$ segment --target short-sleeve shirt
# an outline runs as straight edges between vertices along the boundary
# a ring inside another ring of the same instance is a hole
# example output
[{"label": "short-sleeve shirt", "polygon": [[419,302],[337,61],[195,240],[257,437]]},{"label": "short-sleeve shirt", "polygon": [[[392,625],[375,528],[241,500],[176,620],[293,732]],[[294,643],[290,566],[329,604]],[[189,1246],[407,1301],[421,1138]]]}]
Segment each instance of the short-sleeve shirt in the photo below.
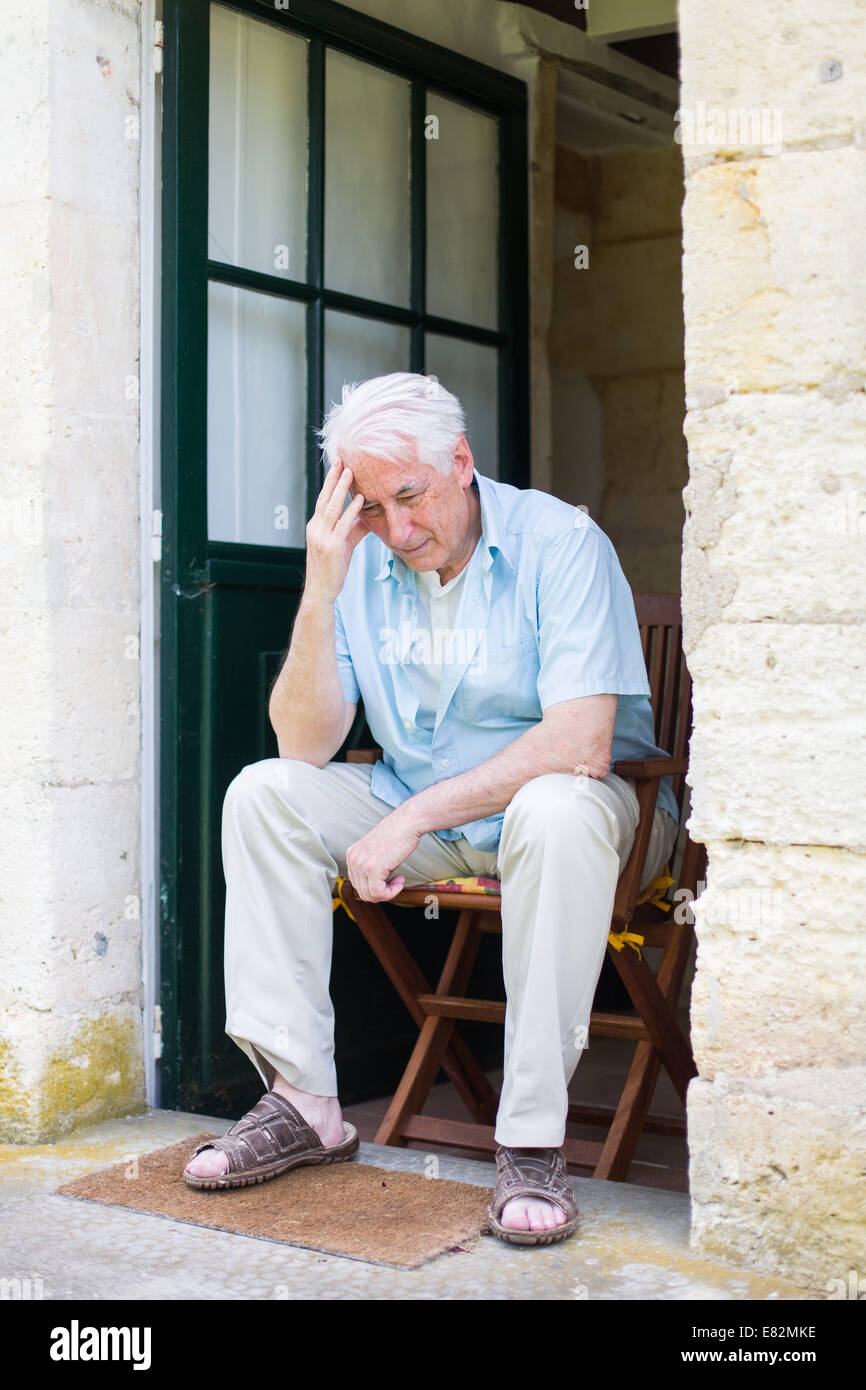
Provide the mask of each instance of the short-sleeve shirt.
[{"label": "short-sleeve shirt", "polygon": [[[415,573],[371,532],[356,546],[342,591],[335,604],[337,663],[343,694],[351,704],[363,700],[368,727],[384,753],[372,770],[371,793],[394,807],[434,783],[459,775],[488,760],[541,720],[546,708],[562,701],[599,694],[618,695],[609,770],[618,759],[660,757],[666,753],[655,744],[650,692],[632,594],[610,539],[585,512],[536,489],[519,489],[476,473],[473,482],[479,493],[482,537],[467,567],[456,614],[440,645],[442,673],[433,728],[418,723],[419,689],[411,668],[426,640],[418,625],[418,588]],[[478,850],[497,851],[504,813],[435,832],[444,839],[464,837]],[[678,821],[679,815],[669,776],[660,781],[658,805]]]}]

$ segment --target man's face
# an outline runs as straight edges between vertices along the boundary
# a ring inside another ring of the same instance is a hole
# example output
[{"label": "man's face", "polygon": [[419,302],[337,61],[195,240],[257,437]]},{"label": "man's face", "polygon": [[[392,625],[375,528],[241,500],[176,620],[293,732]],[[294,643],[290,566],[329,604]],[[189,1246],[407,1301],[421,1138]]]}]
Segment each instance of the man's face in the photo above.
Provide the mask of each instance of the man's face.
[{"label": "man's face", "polygon": [[360,522],[415,571],[440,570],[455,562],[463,563],[474,514],[468,491],[473,478],[474,464],[466,438],[462,436],[456,447],[452,472],[445,477],[431,466],[419,463],[413,451],[402,466],[383,461],[371,455],[359,454],[345,461],[353,470],[352,495],[363,494],[365,502],[360,514]]}]

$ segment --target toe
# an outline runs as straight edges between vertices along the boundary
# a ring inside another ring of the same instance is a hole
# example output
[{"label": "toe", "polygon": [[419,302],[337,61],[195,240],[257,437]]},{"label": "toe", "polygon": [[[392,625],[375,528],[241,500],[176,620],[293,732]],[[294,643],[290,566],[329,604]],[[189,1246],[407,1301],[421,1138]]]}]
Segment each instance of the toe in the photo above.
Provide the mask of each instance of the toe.
[{"label": "toe", "polygon": [[514,1198],[505,1204],[499,1219],[500,1223],[504,1228],[514,1230],[550,1230],[566,1223],[566,1214],[558,1205],[544,1199]]},{"label": "toe", "polygon": [[557,1205],[553,1203],[545,1203],[547,1224],[549,1229],[565,1224],[566,1218],[564,1211]]},{"label": "toe", "polygon": [[224,1151],[209,1147],[203,1150],[188,1163],[185,1171],[195,1177],[215,1177],[223,1175],[227,1172],[228,1164],[228,1158]]},{"label": "toe", "polygon": [[537,1230],[548,1230],[565,1223],[565,1215],[557,1205],[545,1200],[538,1200],[531,1203],[529,1210],[530,1229]]},{"label": "toe", "polygon": [[528,1205],[526,1199],[514,1198],[506,1203],[500,1216],[500,1223],[505,1229],[522,1230],[531,1229],[528,1213]]}]

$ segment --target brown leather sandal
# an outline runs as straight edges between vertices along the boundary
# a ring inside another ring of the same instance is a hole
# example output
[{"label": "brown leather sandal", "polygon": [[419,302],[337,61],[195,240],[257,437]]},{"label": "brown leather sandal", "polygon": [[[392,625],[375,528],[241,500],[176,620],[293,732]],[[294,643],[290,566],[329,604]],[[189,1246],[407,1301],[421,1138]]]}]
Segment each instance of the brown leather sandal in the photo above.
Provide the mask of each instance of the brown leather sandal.
[{"label": "brown leather sandal", "polygon": [[[496,1150],[497,1181],[493,1200],[488,1209],[488,1227],[492,1233],[507,1242],[522,1245],[541,1245],[559,1241],[573,1234],[579,1224],[579,1215],[575,1194],[568,1176],[563,1151],[556,1148],[511,1148],[500,1146]],[[506,1203],[516,1197],[538,1198],[554,1202],[566,1213],[566,1223],[544,1230],[521,1230],[505,1228],[498,1219]]]},{"label": "brown leather sandal", "polygon": [[316,1133],[292,1104],[276,1092],[270,1091],[246,1114],[231,1126],[221,1138],[208,1139],[197,1146],[189,1161],[208,1148],[224,1151],[229,1156],[227,1173],[214,1177],[200,1177],[183,1170],[184,1181],[191,1187],[208,1190],[242,1187],[261,1183],[300,1165],[331,1163],[349,1160],[358,1153],[360,1140],[356,1128],[344,1120],[345,1139],[338,1145],[325,1147]]}]

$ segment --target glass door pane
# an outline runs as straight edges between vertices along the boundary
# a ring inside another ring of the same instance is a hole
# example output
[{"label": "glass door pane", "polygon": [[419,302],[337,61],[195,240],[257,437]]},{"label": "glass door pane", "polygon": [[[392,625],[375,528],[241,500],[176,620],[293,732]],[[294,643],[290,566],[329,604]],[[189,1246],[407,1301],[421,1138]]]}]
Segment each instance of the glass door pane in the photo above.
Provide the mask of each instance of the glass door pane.
[{"label": "glass door pane", "polygon": [[410,189],[410,83],[392,74],[329,48],[326,58],[325,166],[325,283],[329,288],[404,307],[409,305]]},{"label": "glass door pane", "polygon": [[408,371],[410,359],[410,332],[408,328],[337,311],[328,311],[325,316],[324,402],[326,412],[331,402],[341,402],[344,383],[360,382],[396,371]]},{"label": "glass door pane", "polygon": [[461,400],[466,416],[466,434],[478,473],[493,478],[498,478],[498,351],[493,348],[435,334],[428,334],[426,338],[425,357],[427,372]]},{"label": "glass door pane", "polygon": [[208,289],[208,532],[210,540],[304,547],[306,516],[305,418],[306,395],[305,312],[304,304],[211,282]]},{"label": "glass door pane", "polygon": [[[425,140],[427,177],[427,310],[430,314],[493,329],[498,328],[498,120],[430,90],[427,97],[428,129],[436,136]],[[430,116],[436,116],[437,126],[430,124]]]},{"label": "glass door pane", "polygon": [[307,41],[221,6],[211,6],[209,141],[209,211],[208,252],[210,259],[299,280],[306,279],[305,252],[307,160]]}]

